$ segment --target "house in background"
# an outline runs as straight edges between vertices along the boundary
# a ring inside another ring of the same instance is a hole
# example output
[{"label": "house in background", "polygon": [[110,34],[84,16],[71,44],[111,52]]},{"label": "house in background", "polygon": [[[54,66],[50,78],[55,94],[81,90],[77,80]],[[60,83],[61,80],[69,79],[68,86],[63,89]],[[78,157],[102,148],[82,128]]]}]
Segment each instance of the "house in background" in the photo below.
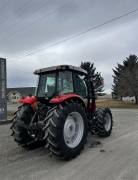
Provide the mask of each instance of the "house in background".
[{"label": "house in background", "polygon": [[128,102],[126,101],[131,102],[135,102],[136,101],[134,96],[128,96],[126,97],[122,97],[122,99],[124,102]]},{"label": "house in background", "polygon": [[35,91],[35,87],[20,87],[18,88],[7,88],[7,96],[8,102],[13,103],[17,103],[22,96],[33,95],[34,95]]}]

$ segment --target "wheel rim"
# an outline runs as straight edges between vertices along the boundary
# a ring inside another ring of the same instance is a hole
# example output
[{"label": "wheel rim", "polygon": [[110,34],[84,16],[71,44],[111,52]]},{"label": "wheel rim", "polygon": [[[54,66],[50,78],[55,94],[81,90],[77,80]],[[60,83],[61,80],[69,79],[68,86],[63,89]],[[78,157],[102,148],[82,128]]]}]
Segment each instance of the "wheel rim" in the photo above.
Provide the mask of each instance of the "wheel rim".
[{"label": "wheel rim", "polygon": [[82,139],[84,131],[84,124],[82,116],[81,117],[80,113],[76,112],[73,112],[69,114],[66,119],[64,126],[64,140],[67,146],[71,148],[74,148],[78,146]]},{"label": "wheel rim", "polygon": [[108,132],[111,128],[111,115],[108,113],[107,112],[104,119],[105,124],[104,124],[106,132],[107,130]]}]

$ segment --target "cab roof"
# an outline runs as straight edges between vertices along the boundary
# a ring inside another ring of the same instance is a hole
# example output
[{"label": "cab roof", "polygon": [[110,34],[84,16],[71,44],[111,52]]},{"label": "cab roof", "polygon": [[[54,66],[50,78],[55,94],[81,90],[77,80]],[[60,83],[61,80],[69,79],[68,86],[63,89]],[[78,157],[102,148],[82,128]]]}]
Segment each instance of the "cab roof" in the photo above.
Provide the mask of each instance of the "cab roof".
[{"label": "cab roof", "polygon": [[45,68],[39,69],[34,72],[34,74],[39,74],[37,75],[42,74],[44,74],[48,72],[58,71],[63,70],[67,70],[74,71],[81,74],[85,74],[86,76],[87,72],[86,71],[79,67],[74,66],[70,65],[59,65],[57,66],[53,66]]}]

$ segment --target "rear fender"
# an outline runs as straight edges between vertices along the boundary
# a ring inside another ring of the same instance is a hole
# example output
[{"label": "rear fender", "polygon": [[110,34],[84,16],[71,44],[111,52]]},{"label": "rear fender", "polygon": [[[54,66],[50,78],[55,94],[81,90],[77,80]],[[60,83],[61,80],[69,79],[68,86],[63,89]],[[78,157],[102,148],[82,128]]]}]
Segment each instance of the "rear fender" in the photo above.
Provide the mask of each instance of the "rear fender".
[{"label": "rear fender", "polygon": [[85,109],[86,107],[86,105],[83,99],[78,95],[74,93],[67,93],[69,94],[65,94],[53,97],[50,101],[50,103],[57,104],[62,102],[67,101],[72,99],[77,100],[84,105]]}]

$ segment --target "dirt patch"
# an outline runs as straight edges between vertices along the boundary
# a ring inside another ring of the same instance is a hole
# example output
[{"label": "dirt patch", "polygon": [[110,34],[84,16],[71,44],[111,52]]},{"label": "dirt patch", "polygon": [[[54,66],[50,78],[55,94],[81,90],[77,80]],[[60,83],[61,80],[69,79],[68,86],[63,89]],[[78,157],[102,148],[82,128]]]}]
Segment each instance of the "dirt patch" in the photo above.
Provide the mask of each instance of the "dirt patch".
[{"label": "dirt patch", "polygon": [[90,144],[89,148],[94,148],[101,145],[103,144],[99,141],[94,141]]},{"label": "dirt patch", "polygon": [[107,152],[103,149],[101,149],[100,152],[103,152],[101,153]]},{"label": "dirt patch", "polygon": [[138,104],[137,106],[134,102],[124,102],[119,100],[107,99],[103,99],[101,100],[97,100],[96,103],[97,107],[103,107],[118,108],[138,108]]}]

